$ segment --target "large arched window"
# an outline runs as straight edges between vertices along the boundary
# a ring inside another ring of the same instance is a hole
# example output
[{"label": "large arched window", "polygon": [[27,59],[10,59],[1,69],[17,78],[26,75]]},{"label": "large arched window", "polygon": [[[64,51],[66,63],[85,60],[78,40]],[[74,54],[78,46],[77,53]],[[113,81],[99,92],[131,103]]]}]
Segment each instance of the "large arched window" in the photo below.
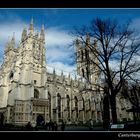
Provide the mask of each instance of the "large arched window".
[{"label": "large arched window", "polygon": [[51,97],[50,92],[48,92],[48,96],[49,104],[49,116],[51,119]]},{"label": "large arched window", "polygon": [[70,117],[70,98],[68,94],[66,98],[67,98],[67,104],[68,116],[68,120]]},{"label": "large arched window", "polygon": [[9,79],[13,79],[14,75],[13,71],[11,71],[9,75]]},{"label": "large arched window", "polygon": [[91,108],[90,99],[88,99],[88,103],[89,109]]},{"label": "large arched window", "polygon": [[82,62],[84,58],[84,54],[82,49],[81,52],[81,56]]},{"label": "large arched window", "polygon": [[58,112],[58,118],[61,119],[61,97],[59,93],[57,95],[57,100]]},{"label": "large arched window", "polygon": [[88,81],[89,79],[89,71],[87,66],[86,68],[86,74]]},{"label": "large arched window", "polygon": [[39,98],[39,91],[36,89],[34,89],[34,98]]},{"label": "large arched window", "polygon": [[78,119],[78,100],[76,96],[75,97],[75,104],[76,116]]},{"label": "large arched window", "polygon": [[82,76],[85,77],[84,69],[82,69]]},{"label": "large arched window", "polygon": [[85,110],[85,104],[83,96],[82,98],[83,106],[83,110]]},{"label": "large arched window", "polygon": [[85,49],[85,52],[86,60],[89,61],[89,53],[87,49]]}]

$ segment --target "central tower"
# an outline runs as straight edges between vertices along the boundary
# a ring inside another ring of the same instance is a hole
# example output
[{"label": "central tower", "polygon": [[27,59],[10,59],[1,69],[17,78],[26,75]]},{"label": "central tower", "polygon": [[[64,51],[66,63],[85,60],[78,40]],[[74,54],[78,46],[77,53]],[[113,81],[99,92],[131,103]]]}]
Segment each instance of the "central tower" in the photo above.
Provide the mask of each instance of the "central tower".
[{"label": "central tower", "polygon": [[[89,83],[94,85],[98,83],[99,78],[100,74],[99,69],[97,65],[98,65],[98,60],[96,56],[93,54],[95,54],[94,50],[95,49],[96,51],[97,47],[97,41],[94,39],[95,40],[91,41],[89,34],[86,34],[85,38],[81,42],[78,38],[76,41],[76,50],[77,66],[77,73],[88,81]],[[94,47],[94,49],[93,49],[92,47]]]}]

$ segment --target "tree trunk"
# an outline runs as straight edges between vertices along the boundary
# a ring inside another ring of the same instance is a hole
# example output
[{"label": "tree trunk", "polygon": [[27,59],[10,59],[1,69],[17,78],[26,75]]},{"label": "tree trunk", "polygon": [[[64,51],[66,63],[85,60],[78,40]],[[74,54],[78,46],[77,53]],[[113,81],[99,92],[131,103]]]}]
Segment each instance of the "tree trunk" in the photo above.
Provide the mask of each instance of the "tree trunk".
[{"label": "tree trunk", "polygon": [[110,99],[111,112],[112,118],[112,122],[113,124],[117,123],[117,118],[116,105],[116,96],[112,93],[111,92]]},{"label": "tree trunk", "polygon": [[109,104],[109,99],[108,95],[105,95],[103,102],[103,125],[104,129],[108,129],[109,128],[110,118]]}]

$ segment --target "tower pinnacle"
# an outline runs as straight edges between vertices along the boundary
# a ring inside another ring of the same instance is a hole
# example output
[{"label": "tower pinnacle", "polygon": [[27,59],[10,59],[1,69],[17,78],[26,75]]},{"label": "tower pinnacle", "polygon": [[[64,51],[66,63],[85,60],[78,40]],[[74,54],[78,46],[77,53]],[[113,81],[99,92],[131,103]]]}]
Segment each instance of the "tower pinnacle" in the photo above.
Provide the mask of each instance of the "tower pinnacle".
[{"label": "tower pinnacle", "polygon": [[87,45],[90,44],[90,36],[88,32],[86,35],[86,43]]},{"label": "tower pinnacle", "polygon": [[32,16],[31,21],[29,27],[29,33],[32,34],[33,34],[34,30],[33,23],[33,18]]},{"label": "tower pinnacle", "polygon": [[15,45],[15,33],[13,31],[13,35],[11,41],[11,47],[14,47]]},{"label": "tower pinnacle", "polygon": [[44,42],[45,38],[45,32],[44,25],[43,23],[41,30],[40,36],[41,40],[43,40]]},{"label": "tower pinnacle", "polygon": [[27,36],[27,30],[25,26],[22,33],[21,41],[24,41]]}]

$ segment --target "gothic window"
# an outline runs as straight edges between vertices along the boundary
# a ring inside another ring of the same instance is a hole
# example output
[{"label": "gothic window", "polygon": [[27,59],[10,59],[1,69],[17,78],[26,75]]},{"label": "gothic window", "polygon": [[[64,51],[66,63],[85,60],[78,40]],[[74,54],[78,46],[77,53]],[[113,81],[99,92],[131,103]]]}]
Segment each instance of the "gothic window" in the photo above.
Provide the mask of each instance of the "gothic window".
[{"label": "gothic window", "polygon": [[78,100],[76,96],[75,97],[75,104],[76,116],[78,119]]},{"label": "gothic window", "polygon": [[9,79],[13,79],[14,73],[12,71],[9,76]]},{"label": "gothic window", "polygon": [[68,120],[70,117],[70,98],[68,94],[66,98],[67,98],[67,104],[68,116]]},{"label": "gothic window", "polygon": [[85,49],[85,52],[86,60],[90,61],[89,60],[89,54],[87,49]]},{"label": "gothic window", "polygon": [[90,99],[88,99],[88,104],[90,110],[91,104],[90,103]]},{"label": "gothic window", "polygon": [[83,62],[84,56],[83,50],[82,49],[81,52],[81,56]]},{"label": "gothic window", "polygon": [[58,112],[58,118],[61,119],[61,97],[59,93],[57,95],[57,100]]},{"label": "gothic window", "polygon": [[82,71],[82,76],[85,77],[84,70],[83,68]]},{"label": "gothic window", "polygon": [[34,91],[34,98],[39,98],[39,92],[36,88]]},{"label": "gothic window", "polygon": [[51,97],[50,92],[48,92],[48,96],[49,104],[49,116],[51,119]]},{"label": "gothic window", "polygon": [[12,93],[12,90],[11,90],[7,93],[10,94]]},{"label": "gothic window", "polygon": [[85,110],[85,104],[83,96],[82,98],[83,106],[83,110]]},{"label": "gothic window", "polygon": [[34,84],[38,83],[36,82],[38,81],[34,80]]},{"label": "gothic window", "polygon": [[86,67],[86,71],[87,79],[89,79],[89,74],[88,67]]}]

